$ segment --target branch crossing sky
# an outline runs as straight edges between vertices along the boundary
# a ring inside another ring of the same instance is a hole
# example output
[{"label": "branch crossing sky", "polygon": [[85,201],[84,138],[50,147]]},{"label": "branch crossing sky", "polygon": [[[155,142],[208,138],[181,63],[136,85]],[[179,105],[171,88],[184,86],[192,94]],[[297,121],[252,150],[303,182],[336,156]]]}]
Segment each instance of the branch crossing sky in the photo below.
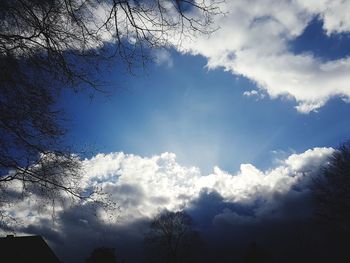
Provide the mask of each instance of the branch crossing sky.
[{"label": "branch crossing sky", "polygon": [[[221,9],[227,15],[216,17],[213,24],[220,28],[210,36],[202,36],[192,42],[185,40],[179,48],[154,50],[155,63],[148,65],[145,72],[136,76],[122,75],[118,65],[103,73],[103,79],[117,87],[111,97],[98,96],[92,100],[83,95],[64,93],[59,103],[70,120],[70,130],[66,138],[67,142],[76,144],[78,150],[86,145],[97,151],[85,156],[86,178],[85,184],[101,185],[121,206],[120,223],[110,226],[111,236],[105,235],[103,240],[108,244],[118,244],[122,247],[121,240],[114,241],[115,236],[136,240],[142,240],[141,234],[133,232],[129,229],[165,208],[173,210],[186,208],[202,228],[208,224],[215,228],[262,222],[273,218],[282,222],[305,217],[309,198],[309,178],[317,173],[320,166],[339,144],[349,139],[350,129],[350,18],[350,1],[330,0],[309,1],[239,0],[225,3]],[[57,240],[52,237],[51,242],[57,248],[66,239],[76,239],[80,247],[61,249],[68,259],[76,262],[78,253],[72,250],[85,252],[93,245],[83,240],[92,240],[107,232],[103,214],[100,221],[89,216],[90,206],[60,211],[60,224],[52,227],[58,233],[65,233]],[[29,200],[25,200],[10,212],[21,216],[26,222],[21,232],[39,231],[50,240],[53,235],[44,225],[51,213],[34,214],[30,209],[34,204]],[[287,203],[298,212],[291,213]],[[204,210],[211,205],[211,211]]]}]

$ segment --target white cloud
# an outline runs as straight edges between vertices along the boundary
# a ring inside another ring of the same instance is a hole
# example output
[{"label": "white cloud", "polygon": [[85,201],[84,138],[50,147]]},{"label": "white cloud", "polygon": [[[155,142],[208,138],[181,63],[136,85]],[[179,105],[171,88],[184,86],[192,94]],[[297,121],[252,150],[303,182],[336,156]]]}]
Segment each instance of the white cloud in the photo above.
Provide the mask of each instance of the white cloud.
[{"label": "white cloud", "polygon": [[308,113],[322,107],[331,97],[338,96],[345,98],[350,98],[350,58],[345,57],[341,59],[325,62],[310,53],[294,54],[290,51],[288,46],[290,41],[301,35],[303,31],[311,20],[317,16],[324,20],[324,29],[327,34],[350,32],[350,20],[346,18],[350,8],[350,2],[338,0],[334,1],[297,1],[255,0],[226,1],[222,8],[226,15],[216,17],[214,23],[221,28],[209,37],[201,36],[193,42],[188,42],[179,50],[195,54],[200,54],[208,59],[208,68],[222,67],[226,70],[236,74],[244,76],[254,81],[260,89],[265,91],[273,98],[284,96],[295,99],[298,104],[296,108],[299,112]]},{"label": "white cloud", "polygon": [[254,97],[256,98],[256,102],[257,101],[264,98],[265,96],[266,95],[262,93],[257,90],[253,90],[249,91],[246,91],[242,94],[245,96],[250,97]]},{"label": "white cloud", "polygon": [[310,12],[315,13],[319,13],[322,18],[323,18],[324,22],[324,28],[328,34],[336,33],[341,32],[350,32],[350,20],[348,19],[348,15],[350,11],[350,5],[348,1],[338,0],[328,0],[312,1],[308,1],[298,0],[297,2],[304,8],[305,8]]},{"label": "white cloud", "polygon": [[164,49],[157,49],[153,51],[154,59],[154,60],[157,65],[164,65],[170,68],[173,66],[173,60],[171,56],[170,52]]},{"label": "white cloud", "polygon": [[[336,96],[340,97],[346,102],[350,97],[350,57],[329,61],[324,61],[310,53],[294,54],[289,48],[290,42],[300,36],[311,20],[317,17],[324,21],[323,28],[328,35],[350,32],[350,20],[348,16],[350,9],[350,2],[341,0],[321,0],[315,1],[293,0],[235,0],[220,4],[221,10],[225,15],[215,15],[213,28],[220,27],[209,36],[199,34],[195,37],[184,38],[181,34],[181,28],[174,28],[170,27],[165,30],[159,21],[163,18],[157,15],[157,9],[151,14],[153,24],[146,19],[134,18],[137,25],[151,29],[154,38],[160,46],[172,43],[179,51],[204,56],[208,59],[207,68],[222,67],[228,71],[248,78],[256,83],[258,88],[267,93],[272,98],[283,96],[293,99],[297,102],[296,108],[299,112],[306,113],[319,109],[331,98]],[[123,9],[119,9],[118,18],[119,33],[132,44],[136,42],[136,32],[129,22]],[[90,6],[94,17],[88,26],[93,29],[100,28],[103,19],[109,12],[109,6],[106,4]],[[164,65],[171,67],[173,63],[170,54],[165,50],[155,50],[155,62]],[[106,30],[102,28],[99,36],[103,42],[97,43],[89,41],[88,46],[92,48],[99,47],[105,41],[111,41],[115,32]],[[166,16],[176,24],[182,18],[176,15],[175,9],[168,6],[169,10]],[[71,43],[71,48],[80,48],[79,43]],[[44,40],[37,38],[38,43]],[[152,38],[150,33],[147,37]],[[182,43],[180,48],[178,43]]]},{"label": "white cloud", "polygon": [[314,148],[300,154],[292,154],[277,167],[264,171],[260,170],[251,164],[242,164],[239,171],[234,175],[215,167],[213,173],[206,175],[202,175],[197,167],[185,167],[176,162],[176,154],[166,153],[148,158],[122,153],[100,154],[83,162],[87,172],[86,177],[90,184],[99,185],[103,187],[105,191],[111,193],[113,199],[121,205],[122,215],[128,220],[152,216],[164,208],[171,210],[183,208],[187,206],[198,197],[203,190],[219,193],[226,201],[249,204],[260,198],[267,200],[272,199],[276,193],[286,194],[292,186],[299,183],[302,179],[318,169],[324,163],[326,158],[333,152],[333,148]]},{"label": "white cloud", "polygon": [[288,157],[285,161],[285,164],[291,168],[292,170],[302,172],[313,171],[322,165],[325,161],[324,156],[328,156],[332,154],[335,150],[331,148],[313,148],[315,149],[310,149],[301,154],[293,154]]},{"label": "white cloud", "polygon": [[[106,155],[99,155],[89,160],[84,161],[85,167],[89,174],[87,176],[92,179],[93,184],[100,184],[107,192],[111,193],[113,198],[121,205],[122,212],[127,219],[152,216],[160,210],[166,208],[170,210],[177,209],[184,205],[198,195],[199,188],[195,185],[201,176],[198,168],[190,167],[184,167],[178,164],[175,159],[175,155],[171,153],[166,153],[148,158],[132,155],[126,155],[122,153],[115,153]],[[101,183],[97,182],[102,178],[112,178],[114,179]],[[113,160],[115,163],[115,168],[114,172],[109,169]],[[97,177],[94,173],[93,170],[99,170]],[[106,161],[106,168],[104,165]]]},{"label": "white cloud", "polygon": [[[151,157],[141,157],[136,155],[120,153],[99,154],[92,158],[84,160],[85,176],[84,184],[99,186],[105,191],[111,194],[111,198],[120,205],[119,224],[128,224],[136,220],[153,216],[160,211],[164,209],[174,210],[188,207],[204,192],[216,192],[222,196],[224,201],[234,203],[251,206],[258,200],[264,204],[255,209],[257,216],[267,214],[274,207],[278,207],[281,199],[275,196],[285,196],[290,192],[291,188],[297,185],[302,186],[302,181],[317,171],[327,158],[334,150],[330,148],[314,148],[299,154],[292,154],[277,167],[264,171],[260,170],[251,164],[242,164],[239,171],[233,175],[215,166],[213,173],[203,176],[197,167],[185,167],[176,162],[176,154],[166,153]],[[42,220],[50,219],[53,211],[43,210],[39,213],[35,212],[40,204],[29,198],[16,202],[16,205],[8,208],[7,212],[21,220],[22,226],[39,224]],[[226,212],[221,218],[230,218],[235,221],[245,219],[235,214]],[[79,212],[75,217],[86,225],[90,225],[89,218],[84,218],[83,213]],[[99,213],[100,219],[106,219],[104,213]]]}]

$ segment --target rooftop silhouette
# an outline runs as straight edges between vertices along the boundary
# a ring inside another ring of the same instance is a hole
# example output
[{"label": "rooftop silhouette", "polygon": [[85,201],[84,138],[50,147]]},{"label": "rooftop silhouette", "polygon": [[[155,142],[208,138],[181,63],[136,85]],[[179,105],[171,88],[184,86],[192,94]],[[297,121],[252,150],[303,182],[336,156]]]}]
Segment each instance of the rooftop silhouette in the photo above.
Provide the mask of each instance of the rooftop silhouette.
[{"label": "rooftop silhouette", "polygon": [[7,237],[0,238],[0,246],[1,262],[21,263],[26,262],[36,262],[55,263],[59,263],[61,262],[41,236],[24,236],[16,237],[12,235],[8,235]]}]

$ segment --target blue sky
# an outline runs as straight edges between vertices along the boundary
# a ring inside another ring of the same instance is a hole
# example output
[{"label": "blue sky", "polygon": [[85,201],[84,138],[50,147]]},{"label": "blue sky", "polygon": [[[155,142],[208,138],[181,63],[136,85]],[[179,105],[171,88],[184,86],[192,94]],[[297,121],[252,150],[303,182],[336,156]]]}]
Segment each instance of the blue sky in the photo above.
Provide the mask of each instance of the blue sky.
[{"label": "blue sky", "polygon": [[[171,63],[148,64],[144,72],[140,72],[135,76],[126,75],[120,76],[118,67],[109,69],[103,79],[116,88],[110,97],[99,94],[91,100],[85,95],[75,96],[66,93],[62,100],[62,106],[66,111],[72,126],[67,137],[71,142],[80,142],[80,146],[88,145],[96,152],[123,152],[146,156],[158,155],[164,152],[176,153],[178,162],[184,165],[199,167],[203,172],[211,172],[214,166],[233,172],[239,169],[240,163],[251,163],[264,170],[273,165],[275,159],[282,159],[294,152],[302,152],[315,146],[337,146],[348,138],[350,130],[350,106],[339,98],[331,99],[327,104],[316,112],[303,114],[295,110],[296,103],[294,99],[281,98],[271,99],[267,94],[262,97],[253,97],[243,96],[244,92],[258,89],[255,83],[244,77],[225,71],[221,68],[208,70],[206,58],[182,54],[172,50],[167,53],[167,58]],[[322,49],[322,59],[329,60],[340,54],[349,53],[349,42],[347,36],[326,36],[322,30],[321,23],[317,20],[312,22],[302,35],[295,40],[291,49],[300,52],[314,52],[317,57]],[[314,41],[315,36],[323,41]]]},{"label": "blue sky", "polygon": [[323,27],[324,23],[321,17],[315,17],[310,21],[308,25],[304,30],[302,34],[295,39],[290,43],[289,48],[295,53],[309,52],[322,59],[326,61],[338,59],[349,56],[350,52],[349,50],[350,38],[350,33],[342,33],[327,35]]}]

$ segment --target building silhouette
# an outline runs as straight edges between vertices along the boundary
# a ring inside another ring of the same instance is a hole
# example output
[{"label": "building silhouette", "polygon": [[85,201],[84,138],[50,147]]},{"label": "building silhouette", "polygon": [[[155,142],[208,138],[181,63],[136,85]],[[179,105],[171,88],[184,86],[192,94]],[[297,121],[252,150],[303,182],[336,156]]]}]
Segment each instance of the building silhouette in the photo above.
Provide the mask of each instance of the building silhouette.
[{"label": "building silhouette", "polygon": [[54,253],[45,241],[41,236],[24,236],[16,237],[12,235],[8,235],[7,237],[0,238],[0,263],[22,263],[26,262],[41,263],[39,262],[48,263],[61,263],[57,256]]}]

